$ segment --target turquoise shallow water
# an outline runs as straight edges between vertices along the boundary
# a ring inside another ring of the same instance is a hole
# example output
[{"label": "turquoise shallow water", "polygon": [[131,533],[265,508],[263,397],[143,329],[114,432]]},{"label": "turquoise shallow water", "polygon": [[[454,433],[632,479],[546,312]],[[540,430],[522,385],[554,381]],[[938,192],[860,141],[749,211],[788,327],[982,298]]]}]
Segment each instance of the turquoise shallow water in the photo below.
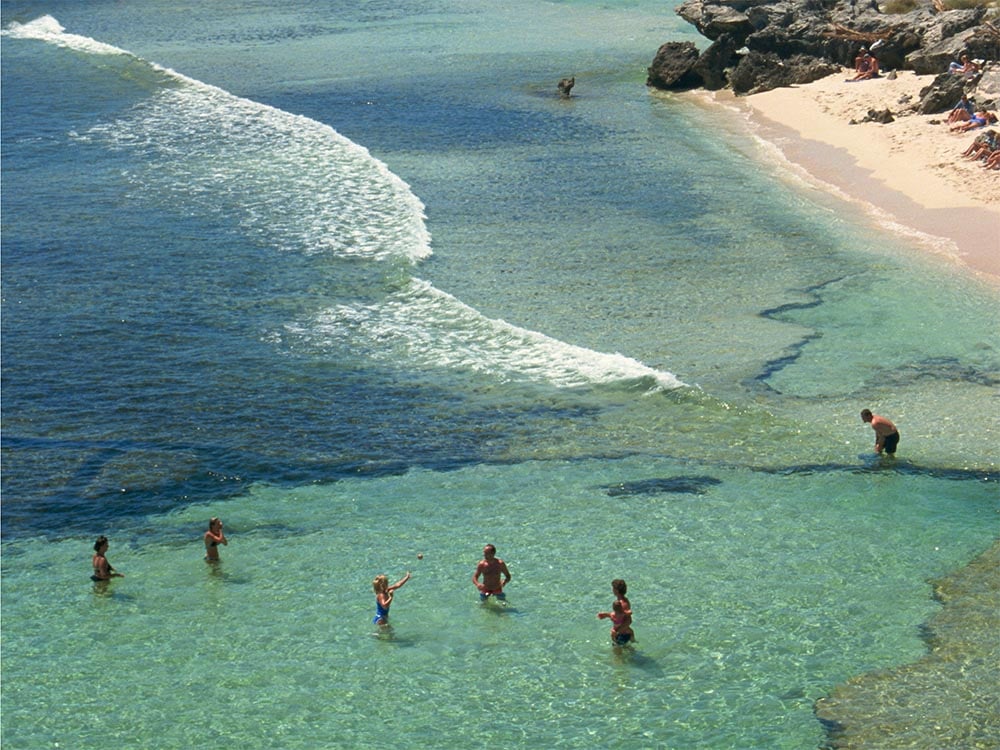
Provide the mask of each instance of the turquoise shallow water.
[{"label": "turquoise shallow water", "polygon": [[[659,43],[691,34],[657,3],[407,4],[292,8],[266,1],[205,6],[3,3],[3,46],[3,744],[7,747],[188,747],[207,740],[242,747],[354,747],[391,741],[403,746],[815,748],[824,740],[812,703],[852,675],[914,661],[925,652],[920,627],[937,610],[926,581],[966,563],[996,537],[1000,314],[995,291],[822,195],[785,182],[739,124],[686,99],[648,95],[643,70]],[[494,542],[514,573],[508,608],[480,607],[469,579],[485,542]],[[615,654],[602,621],[613,577],[629,580],[638,647]],[[396,598],[392,637],[373,638],[371,578],[415,573]],[[879,461],[857,412],[865,405],[892,416],[904,434],[899,458]],[[127,576],[99,592],[88,582],[90,546],[99,533],[111,537],[110,561]],[[218,569],[203,563],[200,536],[211,515],[223,517],[230,540]],[[573,99],[558,99],[554,82],[577,74]]]},{"label": "turquoise shallow water", "polygon": [[[687,475],[697,486],[700,467],[644,458],[472,468],[443,475],[432,472],[285,491],[261,486],[225,509],[229,544],[217,569],[207,569],[189,535],[215,507],[193,506],[120,532],[108,558],[127,575],[102,595],[80,582],[78,539],[5,549],[5,672],[32,676],[5,684],[5,722],[11,747],[92,746],[141,734],[158,747],[186,747],[207,731],[194,717],[213,715],[209,737],[247,747],[353,747],[378,742],[389,730],[410,746],[470,746],[485,741],[522,746],[706,746],[799,747],[818,744],[821,733],[810,706],[834,681],[923,653],[916,626],[934,610],[922,579],[960,564],[990,539],[991,502],[976,483],[848,473],[821,478],[716,470],[700,493],[608,494],[625,481]],[[494,539],[513,573],[507,608],[480,605],[469,579],[483,539]],[[639,645],[618,655],[607,644],[607,625],[593,616],[609,604],[608,580],[627,570]],[[395,596],[392,636],[373,637],[369,584],[372,570],[400,576],[407,568],[415,577]]]}]

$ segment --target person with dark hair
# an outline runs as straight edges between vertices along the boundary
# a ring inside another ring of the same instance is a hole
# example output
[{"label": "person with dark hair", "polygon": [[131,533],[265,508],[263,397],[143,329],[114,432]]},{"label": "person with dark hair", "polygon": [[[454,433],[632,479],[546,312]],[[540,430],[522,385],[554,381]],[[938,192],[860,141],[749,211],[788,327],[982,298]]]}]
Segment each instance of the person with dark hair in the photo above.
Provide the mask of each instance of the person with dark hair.
[{"label": "person with dark hair", "polygon": [[872,413],[869,409],[865,409],[861,411],[862,421],[871,425],[876,435],[875,452],[880,454],[884,451],[891,455],[895,454],[900,437],[898,430],[892,421],[885,417]]},{"label": "person with dark hair", "polygon": [[106,553],[109,547],[109,542],[106,536],[102,535],[96,539],[94,546],[94,554],[92,558],[93,573],[91,579],[96,582],[103,581],[108,581],[112,578],[117,577],[124,577],[124,575],[117,572],[113,566],[111,566],[106,557]]},{"label": "person with dark hair", "polygon": [[626,595],[627,593],[627,583],[622,579],[614,579],[611,584],[612,590],[615,595],[617,601],[621,602],[625,611],[631,616],[632,612],[630,603]]},{"label": "person with dark hair", "polygon": [[856,61],[856,75],[851,79],[846,79],[848,83],[861,80],[868,80],[879,77],[879,64],[877,59],[869,52],[865,52],[861,57],[860,62]]},{"label": "person with dark hair", "polygon": [[203,536],[206,552],[205,560],[209,562],[218,562],[220,559],[218,548],[218,544],[228,545],[228,541],[223,532],[223,525],[221,521],[218,517],[214,517],[209,520],[208,529]]},{"label": "person with dark hair", "polygon": [[614,579],[610,585],[616,598],[612,605],[611,610],[607,612],[601,612],[597,614],[598,619],[612,619],[611,640],[617,646],[623,646],[634,640],[634,632],[632,628],[632,610],[630,602],[627,596],[627,583],[622,579]]},{"label": "person with dark hair", "polygon": [[979,67],[974,61],[970,60],[967,54],[961,54],[959,62],[951,62],[949,65],[949,72],[953,74],[961,75],[967,78],[974,77],[979,71]]},{"label": "person with dark hair", "polygon": [[486,544],[483,551],[484,558],[479,562],[472,576],[472,581],[480,592],[480,600],[486,602],[491,596],[504,602],[506,595],[503,590],[512,577],[504,561],[496,557],[496,547],[492,544]]},{"label": "person with dark hair", "polygon": [[960,99],[951,110],[947,119],[948,124],[959,122],[967,122],[975,113],[975,106],[964,92]]},{"label": "person with dark hair", "polygon": [[868,49],[865,47],[861,47],[858,52],[854,60],[854,69],[856,74],[864,71],[865,69],[866,63],[864,59],[868,53]]}]

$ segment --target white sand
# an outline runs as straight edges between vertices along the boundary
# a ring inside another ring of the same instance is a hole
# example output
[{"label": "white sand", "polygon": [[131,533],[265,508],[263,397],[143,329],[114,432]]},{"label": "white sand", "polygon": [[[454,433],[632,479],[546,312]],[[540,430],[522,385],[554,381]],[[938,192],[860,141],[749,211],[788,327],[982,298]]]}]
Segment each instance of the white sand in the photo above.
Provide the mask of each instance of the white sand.
[{"label": "white sand", "polygon": [[[918,76],[908,71],[899,72],[895,80],[884,78],[847,84],[846,71],[806,85],[780,89],[737,99],[725,93],[726,102],[746,109],[760,128],[759,134],[779,147],[788,159],[817,178],[890,214],[899,224],[953,241],[958,261],[1000,283],[1000,171],[984,169],[979,163],[960,156],[981,130],[961,134],[950,132],[946,114],[918,115],[907,110],[919,100],[919,91],[932,82],[934,76]],[[893,123],[860,122],[872,110],[890,110],[896,119]]]}]

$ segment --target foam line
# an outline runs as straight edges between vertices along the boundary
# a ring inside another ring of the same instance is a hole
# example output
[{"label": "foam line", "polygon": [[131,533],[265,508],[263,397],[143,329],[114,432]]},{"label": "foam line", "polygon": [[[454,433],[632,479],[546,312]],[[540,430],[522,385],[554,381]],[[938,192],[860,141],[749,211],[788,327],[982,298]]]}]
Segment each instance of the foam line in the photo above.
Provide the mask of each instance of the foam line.
[{"label": "foam line", "polygon": [[374,357],[391,361],[400,359],[425,368],[448,368],[487,374],[503,382],[547,382],[558,387],[581,387],[590,385],[650,381],[648,393],[675,389],[686,385],[669,372],[657,370],[619,353],[608,354],[573,345],[501,320],[488,318],[449,294],[422,280],[414,279],[409,286],[382,302],[368,305],[339,305],[324,311],[305,323],[290,327],[290,332],[321,348],[335,348],[363,343]]},{"label": "foam line", "polygon": [[[406,184],[365,149],[322,123],[243,98],[162,67],[139,60],[172,81],[113,122],[98,124],[82,137],[101,140],[116,149],[132,149],[141,155],[135,185],[152,199],[236,217],[247,234],[262,236],[273,246],[286,250],[378,261],[401,257],[413,262],[430,254],[430,237],[424,223],[424,206]],[[622,354],[594,352],[484,315],[425,281],[411,278],[404,288],[370,304],[343,304],[327,309],[308,320],[288,326],[288,333],[318,349],[364,348],[373,358],[405,362],[408,367],[487,373],[503,382],[547,382],[561,388],[620,383],[648,384],[647,393],[684,387],[672,373],[654,369]],[[66,33],[56,19],[48,15],[27,24],[13,24],[2,33],[16,38],[33,38],[93,54],[136,56],[89,38]]]}]

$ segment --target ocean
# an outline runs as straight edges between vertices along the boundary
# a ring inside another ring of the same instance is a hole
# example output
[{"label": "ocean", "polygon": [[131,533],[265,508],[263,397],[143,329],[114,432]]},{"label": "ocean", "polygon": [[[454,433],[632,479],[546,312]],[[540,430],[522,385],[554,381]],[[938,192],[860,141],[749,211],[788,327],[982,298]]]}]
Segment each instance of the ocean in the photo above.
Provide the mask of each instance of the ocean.
[{"label": "ocean", "polygon": [[[827,740],[813,703],[851,677],[912,663],[928,652],[923,627],[939,609],[928,581],[960,568],[992,544],[1000,530],[1000,309],[996,287],[953,263],[946,248],[795,176],[737,115],[697,97],[649,92],[644,70],[663,41],[703,41],[664,4],[647,0],[315,2],[220,0],[216,2],[2,1],[2,742],[5,748],[358,748],[390,743],[403,748],[816,748]],[[485,543],[494,543],[513,574],[505,604],[481,603],[470,579]],[[605,621],[614,577],[628,581],[637,643],[615,650]],[[862,407],[893,418],[903,437],[896,458],[876,457]],[[397,579],[410,569],[413,579],[396,593],[389,631],[373,627],[375,574]],[[89,581],[94,538],[110,538],[109,561],[125,576],[106,585]],[[218,565],[205,564],[202,537],[211,516],[222,517],[228,540]],[[575,75],[572,97],[558,96],[557,81]]]}]

